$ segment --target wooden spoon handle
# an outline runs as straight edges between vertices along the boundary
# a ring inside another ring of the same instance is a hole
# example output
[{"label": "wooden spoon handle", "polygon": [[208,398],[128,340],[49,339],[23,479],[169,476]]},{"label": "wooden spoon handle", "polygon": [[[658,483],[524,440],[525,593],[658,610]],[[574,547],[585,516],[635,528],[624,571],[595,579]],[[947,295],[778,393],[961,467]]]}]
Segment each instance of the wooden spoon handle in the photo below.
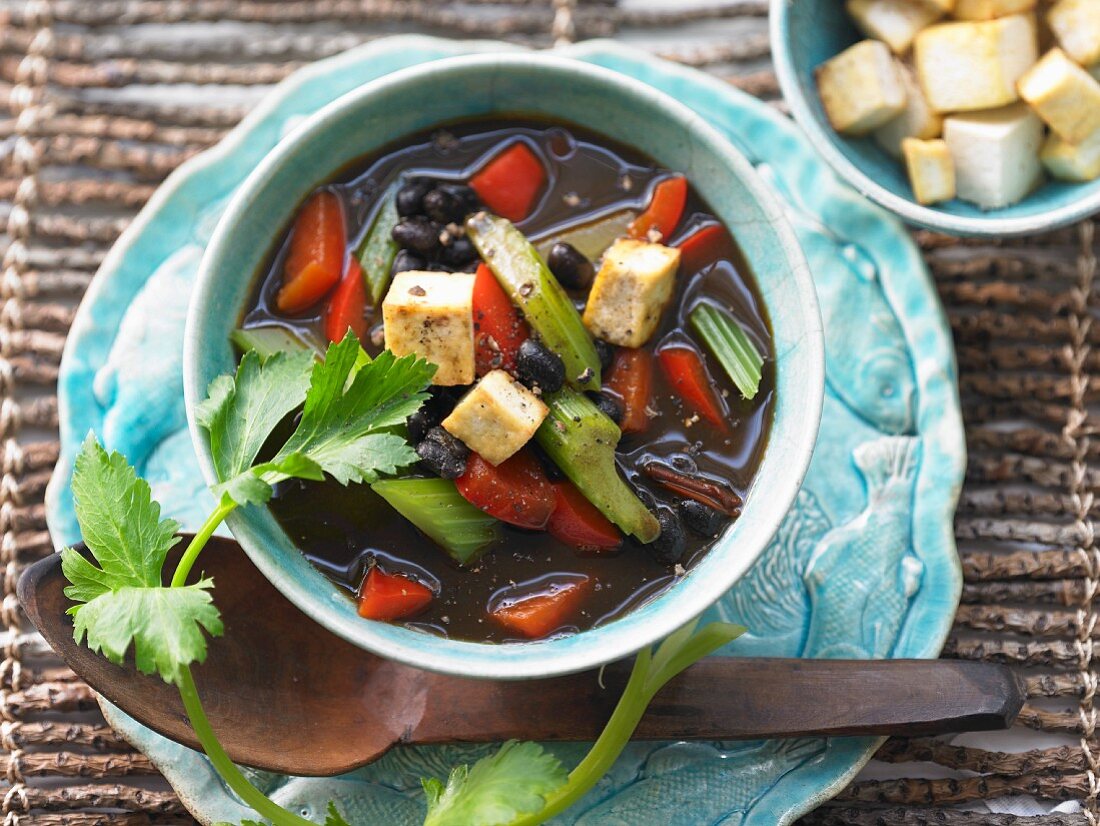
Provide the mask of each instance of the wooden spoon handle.
[{"label": "wooden spoon handle", "polygon": [[[1022,686],[1009,668],[993,664],[946,660],[901,660],[867,661],[713,658],[698,663],[663,689],[656,697],[642,721],[635,737],[643,739],[761,739],[809,736],[918,735],[1008,728],[1025,701]],[[481,691],[471,692],[469,682],[434,676],[430,695],[436,699],[410,734],[410,742],[488,741],[512,738],[539,740],[582,740],[594,738],[606,722],[625,682],[625,671],[610,668],[602,690],[593,674],[529,683],[481,684]]]}]

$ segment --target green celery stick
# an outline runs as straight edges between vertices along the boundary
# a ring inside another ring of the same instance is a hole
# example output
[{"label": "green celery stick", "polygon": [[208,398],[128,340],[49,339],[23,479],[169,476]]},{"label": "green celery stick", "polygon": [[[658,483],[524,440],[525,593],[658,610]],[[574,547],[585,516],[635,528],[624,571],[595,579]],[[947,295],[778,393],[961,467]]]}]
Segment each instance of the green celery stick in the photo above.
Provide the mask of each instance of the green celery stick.
[{"label": "green celery stick", "polygon": [[303,350],[312,350],[320,357],[324,351],[322,344],[309,334],[294,332],[284,327],[272,325],[235,329],[230,335],[231,342],[243,353],[254,349],[263,360],[278,351],[293,352]]},{"label": "green celery stick", "polygon": [[393,264],[398,248],[391,235],[392,230],[399,220],[396,208],[396,194],[399,183],[394,183],[381,196],[381,204],[376,210],[375,215],[369,229],[355,251],[355,255],[361,266],[369,295],[373,304],[377,306],[383,298],[389,283]]},{"label": "green celery stick", "polygon": [[763,358],[745,332],[732,316],[709,304],[700,304],[692,310],[689,318],[692,326],[720,363],[745,399],[753,399],[757,393],[762,375]]},{"label": "green celery stick", "polygon": [[584,395],[566,387],[544,399],[551,411],[536,433],[536,441],[586,498],[623,531],[646,543],[654,541],[660,535],[660,524],[621,476],[616,463],[615,448],[621,435],[619,428]]},{"label": "green celery stick", "polygon": [[533,241],[544,261],[555,243],[568,243],[592,261],[597,261],[614,241],[626,234],[637,213],[629,209],[614,212],[583,224],[572,226],[566,229],[552,231],[546,235],[538,236]]},{"label": "green celery stick", "polygon": [[438,478],[407,478],[381,480],[372,484],[371,489],[388,502],[391,506],[439,545],[461,565],[468,565],[477,560],[485,547],[499,537],[498,521],[480,510],[463,498],[452,481]]},{"label": "green celery stick", "polygon": [[[528,322],[544,344],[564,360],[568,383],[579,389],[597,389],[601,386],[600,363],[593,341],[571,300],[526,237],[507,220],[481,211],[466,220],[467,233],[476,249],[515,304],[521,308]],[[581,376],[587,376],[587,381],[581,381]]]}]

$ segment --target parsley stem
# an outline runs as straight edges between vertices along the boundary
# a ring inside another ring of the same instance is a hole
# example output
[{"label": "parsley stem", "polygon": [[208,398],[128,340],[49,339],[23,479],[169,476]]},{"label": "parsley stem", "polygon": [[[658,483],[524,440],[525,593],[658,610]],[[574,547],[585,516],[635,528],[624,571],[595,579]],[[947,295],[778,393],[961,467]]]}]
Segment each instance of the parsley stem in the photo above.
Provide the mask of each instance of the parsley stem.
[{"label": "parsley stem", "polygon": [[535,826],[564,811],[583,797],[610,769],[625,747],[644,714],[658,687],[650,689],[648,675],[652,653],[647,647],[638,653],[626,686],[612,715],[604,729],[585,757],[570,773],[566,784],[548,796],[542,809],[536,813],[523,816],[511,822],[508,826]]},{"label": "parsley stem", "polygon": [[565,784],[547,796],[542,809],[537,812],[524,815],[510,822],[508,826],[536,826],[564,811],[580,800],[611,768],[629,741],[655,695],[666,683],[691,665],[739,636],[745,628],[721,622],[709,623],[701,629],[697,629],[697,621],[693,621],[668,637],[656,650],[645,648],[637,653],[628,682],[612,715],[601,734],[581,762],[571,771]]},{"label": "parsley stem", "polygon": [[171,587],[180,587],[185,585],[188,576],[198,556],[214,532],[224,520],[226,516],[237,507],[237,503],[226,497],[210,515],[195,535],[183,554],[175,570],[171,583]]},{"label": "parsley stem", "polygon": [[313,823],[283,808],[268,798],[249,782],[224,751],[213,730],[203,708],[189,667],[183,666],[178,688],[192,727],[212,765],[231,790],[237,794],[244,803],[277,826],[317,826]]}]

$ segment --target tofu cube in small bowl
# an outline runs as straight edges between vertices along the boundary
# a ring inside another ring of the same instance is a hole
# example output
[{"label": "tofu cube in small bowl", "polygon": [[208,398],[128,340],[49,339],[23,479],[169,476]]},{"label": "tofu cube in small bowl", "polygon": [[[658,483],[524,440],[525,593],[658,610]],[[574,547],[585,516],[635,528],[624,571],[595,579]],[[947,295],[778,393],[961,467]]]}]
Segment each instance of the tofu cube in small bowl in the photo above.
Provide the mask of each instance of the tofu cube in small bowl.
[{"label": "tofu cube in small bowl", "polygon": [[[792,113],[826,161],[855,189],[914,225],[955,235],[987,237],[1019,236],[1067,225],[1100,211],[1100,132],[1093,120],[1100,118],[1100,44],[1100,4],[1092,0],[1062,0],[1052,6],[1029,0],[827,0],[771,0],[771,47],[782,91]],[[953,168],[946,170],[944,148]]]}]

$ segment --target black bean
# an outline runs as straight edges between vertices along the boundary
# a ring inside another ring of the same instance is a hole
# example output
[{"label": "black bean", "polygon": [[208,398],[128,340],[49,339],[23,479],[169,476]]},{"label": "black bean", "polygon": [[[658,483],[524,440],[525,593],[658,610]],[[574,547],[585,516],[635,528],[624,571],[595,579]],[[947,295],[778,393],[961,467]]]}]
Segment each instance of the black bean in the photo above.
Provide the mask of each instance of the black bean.
[{"label": "black bean", "polygon": [[391,270],[393,274],[401,272],[424,270],[427,262],[423,257],[404,249],[400,249],[396,255]]},{"label": "black bean", "polygon": [[657,539],[648,546],[655,557],[659,562],[670,565],[678,563],[682,557],[686,546],[686,534],[682,523],[676,512],[667,506],[662,505],[657,508],[656,515],[661,527],[661,533]]},{"label": "black bean", "polygon": [[441,256],[441,260],[458,267],[464,266],[477,258],[477,253],[473,245],[469,239],[463,236],[454,238],[450,244],[444,247]]},{"label": "black bean", "polygon": [[445,186],[449,192],[460,200],[463,205],[463,217],[480,209],[482,205],[480,200],[473,188],[465,184],[449,184]]},{"label": "black bean", "polygon": [[433,189],[424,196],[423,203],[425,215],[443,224],[452,223],[461,223],[465,219],[467,212],[467,203],[463,198],[456,194],[449,188],[440,186]]},{"label": "black bean", "polygon": [[622,406],[619,401],[607,394],[596,391],[588,391],[586,394],[602,412],[617,424],[621,423],[624,411]]},{"label": "black bean", "polygon": [[583,289],[591,285],[595,274],[595,269],[592,263],[571,244],[560,242],[553,245],[547,257],[547,265],[554,275],[563,286],[574,289]]},{"label": "black bean", "polygon": [[425,195],[432,189],[432,183],[429,179],[417,178],[410,181],[400,188],[397,193],[395,199],[396,210],[399,216],[405,217],[423,213],[423,203]]},{"label": "black bean", "polygon": [[430,272],[444,272],[449,273],[454,272],[454,268],[450,265],[438,260],[433,261],[429,261],[426,265],[424,269]]},{"label": "black bean", "polygon": [[609,343],[600,339],[595,339],[595,347],[602,370],[609,370],[614,360],[615,352],[615,347]]},{"label": "black bean", "polygon": [[729,519],[718,511],[700,502],[690,499],[683,499],[678,503],[677,508],[680,516],[689,529],[702,536],[713,538],[720,532]]},{"label": "black bean", "polygon": [[450,388],[442,388],[433,386],[429,390],[429,397],[414,414],[408,418],[406,422],[410,438],[414,444],[424,440],[431,429],[439,425],[453,410],[456,405],[457,400]]},{"label": "black bean", "polygon": [[436,426],[430,429],[425,437],[416,447],[416,451],[423,465],[432,472],[445,479],[456,479],[465,473],[469,450],[464,444],[441,427]]},{"label": "black bean", "polygon": [[413,444],[417,444],[423,441],[429,429],[440,422],[427,410],[426,406],[423,406],[406,419],[406,424],[409,437]]},{"label": "black bean", "polygon": [[438,252],[441,246],[439,236],[442,230],[441,226],[424,216],[415,215],[405,218],[394,226],[391,234],[393,239],[399,246],[430,258]]},{"label": "black bean", "polygon": [[522,342],[517,352],[516,363],[517,378],[530,387],[538,386],[543,392],[552,393],[560,389],[565,381],[565,365],[561,358],[535,339],[528,338]]},{"label": "black bean", "polygon": [[458,271],[466,273],[475,273],[481,263],[479,258],[476,258],[461,266]]}]

